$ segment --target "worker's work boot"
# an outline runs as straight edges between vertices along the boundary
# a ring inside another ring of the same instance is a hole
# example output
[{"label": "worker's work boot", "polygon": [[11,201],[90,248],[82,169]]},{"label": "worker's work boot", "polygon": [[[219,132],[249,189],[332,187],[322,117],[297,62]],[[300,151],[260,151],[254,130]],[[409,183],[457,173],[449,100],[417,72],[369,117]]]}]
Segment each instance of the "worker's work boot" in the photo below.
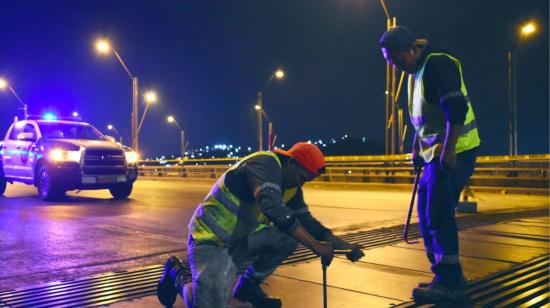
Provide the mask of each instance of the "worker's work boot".
[{"label": "worker's work boot", "polygon": [[419,288],[425,288],[431,286],[434,282],[435,284],[435,277],[431,280],[433,281],[427,282],[419,282],[418,285]]},{"label": "worker's work boot", "polygon": [[[436,283],[435,277],[429,282],[420,282],[418,283],[418,287],[423,288],[429,287],[430,286],[435,283]],[[463,287],[465,287],[467,283],[467,281],[465,277],[463,277],[461,283]]]},{"label": "worker's work boot", "polygon": [[173,256],[166,261],[164,272],[157,286],[157,296],[161,304],[167,307],[172,307],[176,299],[178,292],[176,288],[175,283],[176,277],[179,271],[183,270],[183,266],[178,258]]},{"label": "worker's work boot", "polygon": [[412,295],[415,300],[419,302],[426,303],[433,303],[445,301],[460,302],[467,298],[462,287],[454,288],[447,287],[442,285],[438,283],[433,283],[426,287],[418,287],[413,289]]},{"label": "worker's work boot", "polygon": [[272,298],[268,297],[266,293],[264,293],[260,286],[257,282],[248,279],[241,275],[234,289],[233,294],[233,298],[243,302],[247,302],[251,303],[254,307],[261,308],[279,308],[283,305],[279,298]]}]

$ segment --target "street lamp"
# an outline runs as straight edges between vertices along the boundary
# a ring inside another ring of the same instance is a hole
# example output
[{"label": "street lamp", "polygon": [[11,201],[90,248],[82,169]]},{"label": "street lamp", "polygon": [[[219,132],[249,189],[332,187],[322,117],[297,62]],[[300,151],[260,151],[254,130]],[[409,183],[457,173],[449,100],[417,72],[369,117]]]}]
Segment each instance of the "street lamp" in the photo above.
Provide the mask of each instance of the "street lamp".
[{"label": "street lamp", "polygon": [[167,117],[167,122],[175,124],[180,130],[180,134],[181,152],[181,156],[182,160],[184,158],[185,148],[186,148],[185,144],[184,135],[184,131],[180,125],[178,123],[174,117],[170,115],[170,116]]},{"label": "street lamp", "polygon": [[136,138],[137,140],[139,139],[139,135],[144,119],[151,104],[152,104],[156,103],[158,99],[156,93],[152,91],[149,91],[144,94],[144,100],[146,104],[146,107],[142,115],[139,125],[138,125]]},{"label": "street lamp", "polygon": [[[263,103],[262,98],[263,92],[265,92],[273,78],[279,79],[283,79],[285,74],[282,69],[279,69],[271,75],[268,80],[262,91],[257,93],[257,100],[255,108],[257,112],[257,126],[258,148],[261,152],[263,148],[263,134],[262,130],[263,126],[263,119],[262,114],[266,115],[263,109]],[[269,139],[272,140],[272,133],[271,128],[269,132],[270,134]],[[269,144],[267,148],[271,149],[271,144]],[[272,127],[271,122],[269,127]]]},{"label": "street lamp", "polygon": [[122,145],[122,137],[120,133],[118,131],[113,125],[110,124],[107,126],[108,130],[111,130],[116,133],[119,137],[119,141]]},{"label": "street lamp", "polygon": [[19,96],[15,91],[11,85],[10,85],[6,79],[2,78],[0,78],[0,90],[3,91],[8,88],[11,92],[16,98],[20,103],[22,106],[22,107],[24,114],[24,118],[27,119],[28,117],[28,113],[27,104],[23,102]]},{"label": "street lamp", "polygon": [[519,27],[518,35],[515,39],[512,50],[507,53],[507,81],[508,111],[509,149],[509,156],[518,155],[517,120],[517,60],[515,60],[517,53],[517,47],[521,41],[527,39],[538,32],[538,27],[536,21],[529,21]]},{"label": "street lamp", "polygon": [[132,81],[132,102],[131,125],[131,141],[132,147],[134,151],[138,152],[138,139],[137,135],[138,129],[138,78],[133,75],[129,69],[116,50],[111,46],[110,42],[104,39],[101,39],[96,41],[95,45],[96,49],[99,54],[106,55],[112,52],[119,61],[125,70]]},{"label": "street lamp", "polygon": [[522,36],[528,36],[537,32],[537,26],[535,22],[531,21],[524,25],[520,28],[520,32]]},{"label": "street lamp", "polygon": [[272,123],[269,118],[267,114],[264,109],[257,104],[254,107],[257,112],[261,112],[261,113],[265,118],[268,122],[268,150],[271,151],[273,150],[273,147],[275,139],[273,135],[273,132]]}]

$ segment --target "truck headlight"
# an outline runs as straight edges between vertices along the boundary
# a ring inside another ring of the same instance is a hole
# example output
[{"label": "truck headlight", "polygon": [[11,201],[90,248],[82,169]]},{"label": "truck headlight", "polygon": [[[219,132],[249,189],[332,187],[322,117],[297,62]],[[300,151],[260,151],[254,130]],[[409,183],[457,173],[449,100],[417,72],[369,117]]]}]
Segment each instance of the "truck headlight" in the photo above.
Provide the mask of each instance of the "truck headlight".
[{"label": "truck headlight", "polygon": [[80,162],[81,155],[81,151],[69,151],[61,149],[54,149],[49,152],[49,156],[52,161],[59,162],[65,162],[69,161],[76,162]]},{"label": "truck headlight", "polygon": [[126,151],[125,153],[125,157],[128,164],[133,164],[138,162],[139,156],[137,152],[133,151]]}]

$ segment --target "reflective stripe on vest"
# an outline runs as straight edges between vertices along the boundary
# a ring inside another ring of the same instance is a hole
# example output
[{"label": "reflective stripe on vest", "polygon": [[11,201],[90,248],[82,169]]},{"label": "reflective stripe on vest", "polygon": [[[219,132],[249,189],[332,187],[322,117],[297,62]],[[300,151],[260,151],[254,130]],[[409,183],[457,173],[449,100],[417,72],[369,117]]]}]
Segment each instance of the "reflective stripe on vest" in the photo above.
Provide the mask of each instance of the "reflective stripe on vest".
[{"label": "reflective stripe on vest", "polygon": [[[242,202],[238,197],[231,193],[225,184],[225,177],[227,173],[237,168],[251,158],[261,155],[268,155],[276,159],[280,169],[282,167],[279,159],[275,153],[265,151],[254,153],[246,157],[230,168],[219,178],[206,197],[199,205],[192,218],[189,224],[189,229],[194,240],[198,242],[212,242],[221,245],[228,245],[231,241],[238,219],[238,212]],[[259,209],[256,214],[254,228],[262,222],[266,218]]]},{"label": "reflective stripe on vest", "polygon": [[409,112],[412,124],[418,136],[418,141],[420,144],[420,154],[426,162],[429,162],[435,157],[439,156],[443,147],[446,129],[446,118],[443,111],[438,104],[430,104],[426,99],[424,93],[423,77],[425,66],[430,57],[435,56],[447,56],[456,64],[459,70],[461,83],[461,90],[444,95],[443,99],[459,96],[464,96],[467,102],[468,110],[455,148],[458,153],[477,147],[480,143],[475,117],[463,78],[462,70],[460,61],[452,56],[445,53],[432,53],[428,55],[418,71],[413,75],[409,75]]}]

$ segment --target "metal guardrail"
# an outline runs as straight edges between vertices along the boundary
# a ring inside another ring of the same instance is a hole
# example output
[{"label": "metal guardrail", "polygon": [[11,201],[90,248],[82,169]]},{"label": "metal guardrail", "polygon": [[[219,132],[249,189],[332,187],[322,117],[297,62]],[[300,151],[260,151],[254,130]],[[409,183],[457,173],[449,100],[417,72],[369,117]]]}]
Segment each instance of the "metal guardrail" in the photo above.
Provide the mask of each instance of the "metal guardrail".
[{"label": "metal guardrail", "polygon": [[[371,162],[402,162],[411,160],[411,154],[389,155],[368,155],[346,156],[325,156],[328,165],[342,163]],[[490,162],[502,162],[506,163],[517,162],[534,162],[532,161],[550,162],[550,154],[528,154],[523,155],[477,156],[477,163]],[[139,162],[140,165],[157,164],[157,165],[161,163],[166,164],[215,164],[219,165],[230,164],[240,160],[240,158],[197,158],[191,159],[187,157],[183,159],[157,160],[143,160]]]},{"label": "metal guardrail", "polygon": [[[317,178],[313,183],[356,183],[399,184],[412,184],[414,177],[413,170],[410,159],[410,154],[394,156],[337,156],[327,157],[327,166],[326,173]],[[502,156],[480,156],[477,160],[477,166],[469,186],[484,187],[505,187],[543,189],[550,189],[549,173],[550,169],[550,153],[540,155]],[[142,162],[139,169],[140,176],[149,177],[205,179],[215,179],[219,177],[232,165],[239,160],[232,158],[230,159],[218,159],[171,161],[165,161],[163,165],[143,165],[154,163],[150,161]]]}]

